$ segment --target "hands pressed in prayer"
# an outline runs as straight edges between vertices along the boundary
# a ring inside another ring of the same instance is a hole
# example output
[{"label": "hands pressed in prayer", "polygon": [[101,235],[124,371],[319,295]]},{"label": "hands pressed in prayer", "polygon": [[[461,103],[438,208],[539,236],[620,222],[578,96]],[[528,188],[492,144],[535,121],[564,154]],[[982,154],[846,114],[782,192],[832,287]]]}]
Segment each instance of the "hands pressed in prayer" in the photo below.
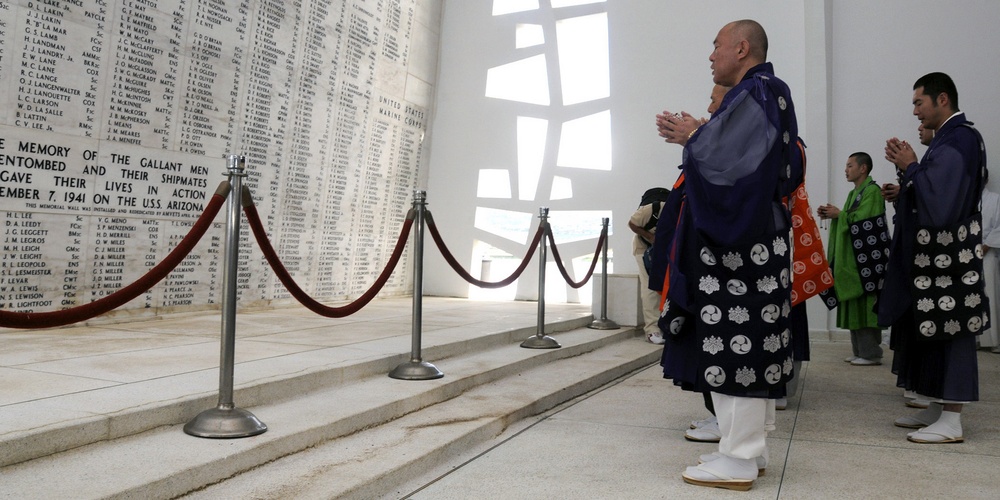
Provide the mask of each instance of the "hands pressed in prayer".
[{"label": "hands pressed in prayer", "polygon": [[674,113],[665,110],[660,114],[656,114],[656,124],[659,135],[664,138],[666,142],[675,144],[684,145],[701,124],[705,123],[708,120],[702,119],[698,119],[686,112]]},{"label": "hands pressed in prayer", "polygon": [[885,153],[885,157],[889,162],[893,163],[896,167],[905,172],[908,166],[917,161],[916,155],[909,143],[905,141],[900,141],[898,138],[894,137],[886,141]]}]

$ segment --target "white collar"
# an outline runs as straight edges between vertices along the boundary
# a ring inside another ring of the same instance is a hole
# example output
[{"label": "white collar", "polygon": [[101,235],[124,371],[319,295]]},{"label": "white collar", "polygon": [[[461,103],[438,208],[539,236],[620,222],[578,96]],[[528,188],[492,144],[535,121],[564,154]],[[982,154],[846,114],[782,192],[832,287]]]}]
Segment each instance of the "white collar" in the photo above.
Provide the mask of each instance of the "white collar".
[{"label": "white collar", "polygon": [[937,129],[938,130],[939,130],[944,127],[945,124],[953,118],[963,112],[959,111],[953,114],[940,125]]}]

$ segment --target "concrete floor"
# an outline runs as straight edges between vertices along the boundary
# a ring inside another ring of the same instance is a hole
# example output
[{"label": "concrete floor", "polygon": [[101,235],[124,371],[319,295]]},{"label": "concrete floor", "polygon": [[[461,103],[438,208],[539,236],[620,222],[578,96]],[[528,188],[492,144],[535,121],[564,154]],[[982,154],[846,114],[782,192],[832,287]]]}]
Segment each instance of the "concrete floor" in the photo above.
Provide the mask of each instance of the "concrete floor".
[{"label": "concrete floor", "polygon": [[646,498],[837,499],[1000,498],[1000,355],[979,351],[981,401],[967,406],[962,417],[966,443],[928,445],[907,442],[905,429],[892,426],[895,418],[918,411],[903,406],[905,401],[888,366],[855,367],[841,361],[850,353],[850,344],[842,342],[812,343],[812,361],[805,364],[800,394],[790,400],[787,410],[777,412],[777,430],[769,435],[770,465],[748,493],[686,485],[680,475],[701,454],[716,451],[717,445],[685,441],[682,436],[690,421],[708,416],[700,395],[681,391],[662,378],[659,366],[651,367],[538,418],[495,442],[495,446],[411,494],[413,499],[524,498],[558,498],[635,499]]},{"label": "concrete floor", "polygon": [[[707,416],[700,395],[683,392],[664,379],[655,365],[546,413],[517,423],[493,441],[457,453],[447,466],[400,489],[395,496],[419,499],[636,498],[992,498],[1000,498],[1000,355],[979,351],[980,401],[967,407],[963,416],[965,444],[925,445],[906,442],[907,430],[892,426],[893,419],[917,411],[907,408],[888,366],[855,367],[841,361],[851,352],[848,342],[813,341],[811,362],[804,363],[800,391],[777,416],[777,429],[769,438],[771,464],[749,492],[744,493],[686,485],[679,475],[702,454],[716,450],[716,445],[690,442],[681,437],[690,422]],[[120,389],[125,394],[147,392],[150,385],[164,385],[163,390],[190,391],[173,380],[187,381],[210,393],[217,384],[219,316],[196,315],[140,323],[114,323],[61,330],[39,331],[0,330],[0,435],[12,435],[52,416],[53,399],[78,399],[100,407],[114,402],[93,401],[95,395]],[[303,359],[313,352],[350,351],[362,340],[380,339],[389,353],[408,350],[409,303],[402,299],[377,301],[350,319],[332,320],[286,311],[262,312],[238,317],[240,345],[237,357],[241,367],[282,365],[285,359]],[[450,336],[469,336],[472,332],[534,321],[535,303],[486,304],[452,299],[431,299],[424,306],[424,328],[430,345]],[[587,307],[551,306],[551,315],[583,314]],[[19,495],[4,486],[4,473],[0,468],[0,499]],[[238,369],[238,381],[249,376],[246,368]]]}]

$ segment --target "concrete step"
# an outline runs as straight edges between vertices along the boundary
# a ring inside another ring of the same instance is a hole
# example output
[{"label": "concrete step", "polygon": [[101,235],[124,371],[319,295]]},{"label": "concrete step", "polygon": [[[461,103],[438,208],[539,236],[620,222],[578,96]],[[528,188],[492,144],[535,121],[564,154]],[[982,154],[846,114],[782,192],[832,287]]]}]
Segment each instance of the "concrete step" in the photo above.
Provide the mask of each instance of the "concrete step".
[{"label": "concrete step", "polygon": [[[393,488],[432,467],[454,448],[490,438],[515,421],[545,410],[658,360],[659,348],[641,341],[639,332],[632,329],[605,331],[580,328],[558,334],[561,349],[523,349],[518,344],[527,336],[512,331],[508,340],[487,344],[482,339],[444,349],[464,352],[441,358],[448,361],[445,378],[428,381],[398,381],[386,376],[387,371],[404,359],[393,360],[374,373],[357,376],[342,374],[345,382],[320,386],[290,382],[284,387],[285,395],[251,406],[241,404],[270,426],[266,433],[249,438],[226,440],[194,438],[183,433],[182,426],[189,418],[138,433],[100,441],[0,469],[4,490],[23,498],[170,498],[205,488],[191,496],[240,498],[261,495],[243,492],[262,487],[265,497],[311,496],[367,498],[391,494]],[[280,393],[279,388],[268,388],[260,393]],[[171,405],[161,410],[178,414]]]},{"label": "concrete step", "polygon": [[[471,388],[455,397],[358,433],[323,443],[302,452],[285,457],[185,496],[191,500],[223,498],[328,498],[349,499],[398,498],[406,493],[400,487],[444,465],[455,465],[456,456],[493,439],[520,420],[536,415],[658,361],[661,349],[639,340],[630,334],[614,336],[615,341],[581,354],[544,363],[525,370],[512,369],[502,378]],[[504,349],[472,356],[463,361],[462,371],[474,376],[484,363],[495,363],[497,357],[507,356]],[[574,337],[573,342],[595,336],[591,330],[571,333],[560,338]]]},{"label": "concrete step", "polygon": [[[187,423],[203,411],[218,406],[219,369],[215,368],[185,372],[155,378],[2,406],[3,415],[0,424],[0,468],[103,441],[127,437],[161,427]],[[238,407],[246,409],[280,402],[311,391],[335,388],[369,377],[384,377],[395,367],[411,358],[409,336],[396,335],[353,343],[349,345],[314,349],[297,353],[237,363],[233,400]],[[457,355],[521,342],[537,332],[537,326],[526,326],[521,321],[516,326],[494,324],[489,332],[471,332],[466,336],[431,339],[425,336],[421,353],[424,360],[433,363],[448,375],[448,367],[441,362]],[[593,316],[575,313],[553,315],[546,323],[545,333],[554,334],[589,325]],[[218,353],[218,343],[209,341],[206,348]],[[238,360],[241,343],[237,340]]]}]

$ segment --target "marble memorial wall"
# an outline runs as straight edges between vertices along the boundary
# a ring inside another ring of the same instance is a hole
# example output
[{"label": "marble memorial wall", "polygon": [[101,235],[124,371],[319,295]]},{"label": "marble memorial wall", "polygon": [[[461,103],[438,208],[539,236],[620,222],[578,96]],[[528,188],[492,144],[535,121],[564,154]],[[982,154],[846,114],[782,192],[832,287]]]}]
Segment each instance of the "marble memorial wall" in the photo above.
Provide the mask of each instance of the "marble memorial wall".
[{"label": "marble memorial wall", "polygon": [[[225,176],[228,153],[247,157],[247,184],[277,252],[302,288],[319,300],[340,301],[358,297],[376,279],[395,245],[417,183],[427,110],[403,99],[416,0],[18,0],[0,2],[0,132],[0,210],[4,219],[0,241],[0,309],[41,312],[68,308],[103,297],[136,280],[163,259],[187,233]],[[192,253],[162,282],[115,313],[136,315],[214,307],[221,299],[225,216],[222,212]],[[241,307],[293,301],[271,271],[244,222],[241,234],[241,259],[237,280]],[[385,295],[410,293],[410,247],[384,290]]]}]

